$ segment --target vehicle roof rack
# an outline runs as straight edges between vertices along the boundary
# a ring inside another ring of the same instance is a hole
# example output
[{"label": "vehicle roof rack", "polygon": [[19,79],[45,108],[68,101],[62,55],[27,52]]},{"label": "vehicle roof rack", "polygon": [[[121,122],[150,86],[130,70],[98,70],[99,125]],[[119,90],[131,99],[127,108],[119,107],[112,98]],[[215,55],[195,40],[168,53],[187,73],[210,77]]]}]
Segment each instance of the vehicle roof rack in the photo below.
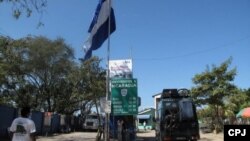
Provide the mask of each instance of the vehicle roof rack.
[{"label": "vehicle roof rack", "polygon": [[161,95],[161,99],[170,98],[178,98],[185,97],[189,97],[189,90],[185,89],[178,89],[180,90],[176,89],[163,89],[163,91]]},{"label": "vehicle roof rack", "polygon": [[163,89],[163,91],[161,95],[161,97],[162,99],[167,98],[171,98],[172,96],[172,98],[176,97],[180,97],[179,96],[177,89]]}]

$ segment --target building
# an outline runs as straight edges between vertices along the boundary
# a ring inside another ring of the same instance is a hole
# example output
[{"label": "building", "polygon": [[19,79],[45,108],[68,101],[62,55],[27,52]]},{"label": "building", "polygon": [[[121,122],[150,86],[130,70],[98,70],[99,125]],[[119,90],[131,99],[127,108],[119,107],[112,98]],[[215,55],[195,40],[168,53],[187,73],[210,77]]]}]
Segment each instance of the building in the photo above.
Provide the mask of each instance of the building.
[{"label": "building", "polygon": [[[154,100],[154,108],[157,109],[158,109],[158,104],[161,98],[161,93],[157,93],[159,94],[156,94],[152,96]],[[157,114],[156,115],[156,110],[154,114],[155,114],[155,118]]]},{"label": "building", "polygon": [[[155,124],[154,120],[155,118],[155,109],[153,108],[147,108],[139,112],[137,116],[137,120],[136,125],[137,123],[137,129],[140,130],[150,130],[155,129]],[[146,124],[145,128],[144,126],[144,121]]]}]

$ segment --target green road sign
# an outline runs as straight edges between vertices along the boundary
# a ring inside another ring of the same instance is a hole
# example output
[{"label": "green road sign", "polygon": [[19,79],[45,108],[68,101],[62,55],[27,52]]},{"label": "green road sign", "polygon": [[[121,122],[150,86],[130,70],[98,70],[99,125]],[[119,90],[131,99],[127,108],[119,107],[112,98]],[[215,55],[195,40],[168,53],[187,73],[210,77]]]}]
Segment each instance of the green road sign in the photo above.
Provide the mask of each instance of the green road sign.
[{"label": "green road sign", "polygon": [[137,101],[138,103],[137,96],[137,79],[115,79],[111,80],[111,97],[112,113],[115,115],[136,115],[138,112],[138,106]]}]

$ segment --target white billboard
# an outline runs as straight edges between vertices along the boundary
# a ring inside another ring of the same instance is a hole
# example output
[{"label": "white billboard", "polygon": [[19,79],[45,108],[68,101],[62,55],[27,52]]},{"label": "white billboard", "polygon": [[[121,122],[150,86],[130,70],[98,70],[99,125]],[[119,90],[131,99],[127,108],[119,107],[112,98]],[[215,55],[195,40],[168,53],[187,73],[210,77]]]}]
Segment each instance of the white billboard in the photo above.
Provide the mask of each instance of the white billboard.
[{"label": "white billboard", "polygon": [[110,77],[113,78],[132,78],[132,60],[130,59],[125,59],[123,60],[111,60],[109,61],[109,65]]}]

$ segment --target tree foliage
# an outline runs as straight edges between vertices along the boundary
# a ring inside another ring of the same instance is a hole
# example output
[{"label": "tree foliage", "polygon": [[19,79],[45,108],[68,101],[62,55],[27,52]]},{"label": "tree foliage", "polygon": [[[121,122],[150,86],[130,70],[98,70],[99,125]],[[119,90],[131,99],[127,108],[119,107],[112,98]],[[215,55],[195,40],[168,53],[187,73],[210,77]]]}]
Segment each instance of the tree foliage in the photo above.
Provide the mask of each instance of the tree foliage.
[{"label": "tree foliage", "polygon": [[12,16],[16,19],[19,19],[22,15],[26,15],[26,17],[28,17],[33,16],[31,15],[35,13],[34,12],[38,13],[40,16],[39,21],[37,25],[37,29],[38,28],[44,25],[41,19],[45,10],[45,9],[47,6],[47,0],[0,0],[0,4],[3,3],[10,4],[12,8],[11,7],[12,12]]},{"label": "tree foliage", "polygon": [[[33,38],[27,37],[29,38],[24,39],[28,49],[25,55],[26,64],[25,67],[27,74],[27,81],[37,88],[38,99],[35,104],[41,105],[46,101],[46,105],[42,106],[47,106],[47,111],[55,111],[56,104],[55,99],[60,94],[55,91],[55,89],[64,83],[61,82],[65,81],[65,77],[70,73],[71,69],[74,64],[72,58],[73,60],[73,50],[69,46],[65,44],[63,39],[59,38],[53,41],[48,39],[44,37],[37,37]],[[41,101],[43,103],[38,103]]]},{"label": "tree foliage", "polygon": [[0,100],[6,104],[10,104],[13,103],[14,95],[17,91],[17,88],[21,88],[24,81],[24,78],[22,74],[23,73],[22,69],[23,67],[22,52],[23,52],[22,48],[20,48],[20,42],[17,42],[12,39],[8,38],[0,37],[0,46],[1,44],[0,53],[0,91],[4,97]]},{"label": "tree foliage", "polygon": [[47,5],[47,0],[0,0],[0,3],[3,3],[4,2],[12,5],[12,14],[17,20],[21,15],[26,14],[27,17],[30,17],[31,16],[33,11],[35,11],[40,14],[42,15],[44,11],[44,9]]},{"label": "tree foliage", "polygon": [[211,70],[208,66],[207,68],[203,73],[195,75],[193,79],[193,82],[196,86],[192,88],[192,96],[195,100],[198,105],[207,105],[211,107],[214,111],[215,115],[214,115],[216,127],[222,124],[222,120],[221,117],[222,117],[224,113],[223,109],[225,105],[225,98],[230,97],[230,96],[235,94],[236,92],[236,86],[232,83],[236,75],[236,68],[229,70],[229,66],[231,63],[232,59],[230,58],[224,62],[219,66],[212,65],[212,69]]},{"label": "tree foliage", "polygon": [[46,111],[55,112],[66,114],[72,114],[74,111],[81,110],[85,112],[90,110],[94,103],[98,102],[99,97],[105,95],[105,73],[104,69],[100,67],[101,60],[97,58],[93,58],[86,62],[78,63],[74,61],[74,54],[72,48],[63,41],[62,37],[55,40],[51,40],[42,36],[36,37],[28,37],[17,40],[15,40],[5,37],[0,37],[0,46],[1,44],[0,53],[0,104],[6,104],[18,107],[28,105],[34,107],[34,109]]}]

